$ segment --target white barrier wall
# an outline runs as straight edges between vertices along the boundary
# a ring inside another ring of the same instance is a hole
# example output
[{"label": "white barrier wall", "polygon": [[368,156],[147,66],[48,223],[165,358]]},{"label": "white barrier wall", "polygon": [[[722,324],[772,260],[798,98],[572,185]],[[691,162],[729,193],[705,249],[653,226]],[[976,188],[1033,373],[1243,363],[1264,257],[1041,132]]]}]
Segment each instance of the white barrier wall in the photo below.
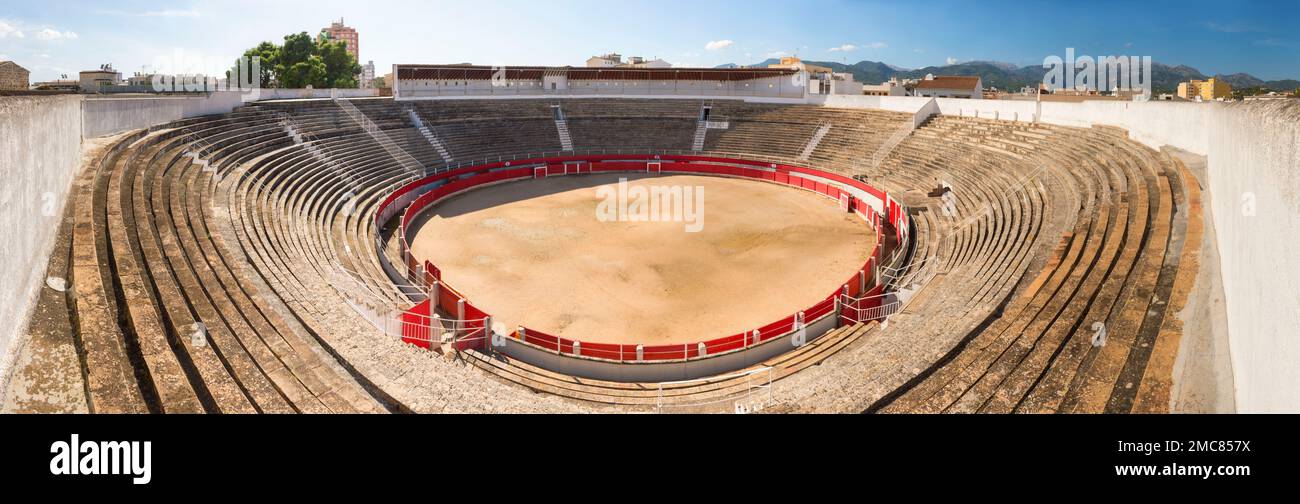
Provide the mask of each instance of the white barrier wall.
[{"label": "white barrier wall", "polygon": [[1168,144],[1201,155],[1208,155],[1208,140],[1216,128],[1217,116],[1224,105],[1220,103],[1166,102],[1086,101],[1079,103],[1063,103],[1045,102],[1041,104],[1041,120],[1046,123],[1070,126],[1089,127],[1094,124],[1115,126],[1127,129],[1132,139],[1157,149]]},{"label": "white barrier wall", "polygon": [[14,354],[12,347],[44,282],[45,271],[71,183],[81,164],[81,98],[77,96],[46,96],[42,97],[0,97],[0,229],[5,233],[0,243],[0,353],[0,377],[7,376]]},{"label": "white barrier wall", "polygon": [[[1228,315],[1229,338],[1238,411],[1246,413],[1300,412],[1300,267],[1295,259],[1300,256],[1300,146],[1300,100],[1224,104],[1220,103],[1087,101],[1077,103],[988,100],[937,99],[941,114],[1004,120],[1032,121],[1036,112],[1043,123],[1080,127],[1106,125],[1128,129],[1131,138],[1155,149],[1171,146],[1208,157],[1208,179]],[[826,100],[826,106],[903,110],[911,104],[900,97],[865,97],[873,100]]]},{"label": "white barrier wall", "polygon": [[182,119],[207,115],[228,113],[243,103],[243,92],[219,92],[203,96],[189,96],[179,97],[159,96],[116,98],[86,98],[83,105],[84,121],[81,133],[87,139],[163,124]]},{"label": "white barrier wall", "polygon": [[937,105],[937,99],[922,97],[892,97],[853,95],[830,95],[809,98],[809,103],[820,104],[827,107],[842,108],[877,109],[914,114],[914,126],[918,126],[931,116],[941,112]]},{"label": "white barrier wall", "polygon": [[940,114],[967,117],[1023,122],[1033,122],[1037,113],[1037,103],[1028,101],[994,100],[979,100],[948,98],[935,98]]},{"label": "white barrier wall", "polygon": [[[1239,411],[1253,413],[1300,412],[1300,260],[1300,142],[1300,102],[1291,99],[1285,102],[1220,105],[1211,109],[1204,134],[1208,149],[1209,177],[1228,316],[1229,338]],[[1189,142],[1201,141],[1201,135],[1195,135]],[[1180,116],[1170,116],[1170,121],[1181,120]]]}]

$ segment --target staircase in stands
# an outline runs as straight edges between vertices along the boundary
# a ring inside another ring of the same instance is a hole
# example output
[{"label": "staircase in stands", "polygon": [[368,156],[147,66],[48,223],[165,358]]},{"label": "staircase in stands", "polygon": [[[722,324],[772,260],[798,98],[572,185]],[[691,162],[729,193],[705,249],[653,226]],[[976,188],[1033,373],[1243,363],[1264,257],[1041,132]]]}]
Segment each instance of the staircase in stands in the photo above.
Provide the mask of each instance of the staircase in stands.
[{"label": "staircase in stands", "polygon": [[437,136],[423,121],[416,110],[410,107],[407,111],[413,123],[424,138],[432,145],[443,161],[447,164],[451,164],[454,160],[444,144]]}]

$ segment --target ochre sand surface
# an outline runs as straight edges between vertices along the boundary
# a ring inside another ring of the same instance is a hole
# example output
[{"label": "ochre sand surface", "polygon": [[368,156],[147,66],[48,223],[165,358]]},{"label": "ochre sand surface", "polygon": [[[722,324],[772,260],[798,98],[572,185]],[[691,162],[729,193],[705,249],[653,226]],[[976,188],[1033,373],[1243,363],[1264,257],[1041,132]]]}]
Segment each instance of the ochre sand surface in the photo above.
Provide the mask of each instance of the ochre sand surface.
[{"label": "ochre sand surface", "polygon": [[[420,218],[412,247],[417,259],[431,261],[442,270],[444,280],[507,328],[521,326],[575,340],[604,343],[687,344],[750,331],[793,314],[824,300],[867,262],[876,239],[867,221],[841,210],[836,202],[814,193],[758,181],[681,175],[596,174],[514,182],[481,189],[446,200]],[[670,186],[703,187],[703,231],[688,234],[685,222],[603,222],[597,218],[600,185],[616,187],[620,178],[628,178],[630,187]]]}]

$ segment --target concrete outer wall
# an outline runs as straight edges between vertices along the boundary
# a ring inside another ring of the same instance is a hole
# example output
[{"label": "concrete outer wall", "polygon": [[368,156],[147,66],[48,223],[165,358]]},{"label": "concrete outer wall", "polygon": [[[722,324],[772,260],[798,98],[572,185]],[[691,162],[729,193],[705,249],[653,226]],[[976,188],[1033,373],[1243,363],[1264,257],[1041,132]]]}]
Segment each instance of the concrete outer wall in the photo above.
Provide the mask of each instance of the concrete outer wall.
[{"label": "concrete outer wall", "polygon": [[[0,97],[0,226],[7,234],[0,243],[0,293],[6,302],[0,303],[0,386],[7,377],[17,336],[23,330],[39,290],[45,283],[45,270],[72,182],[82,166],[82,140],[160,125],[182,119],[230,112],[248,99],[258,97],[257,93],[219,92],[201,96],[94,97],[74,95],[17,97]],[[263,90],[260,97],[297,96],[304,90]],[[375,90],[341,90],[345,96],[374,96]],[[329,97],[330,90],[307,90],[308,94]]]},{"label": "concrete outer wall", "polygon": [[[1218,105],[1207,109],[1209,181],[1228,315],[1229,338],[1239,411],[1251,413],[1300,412],[1300,267],[1295,259],[1300,256],[1300,102]],[[1250,198],[1254,203],[1253,217],[1247,206]],[[1168,117],[1175,126],[1182,117]],[[1194,135],[1188,143],[1203,140]],[[1190,130],[1198,125],[1186,124]]]},{"label": "concrete outer wall", "polygon": [[76,96],[51,96],[47,97],[0,97],[0,228],[6,234],[0,242],[0,291],[5,300],[0,305],[0,362],[0,383],[7,379],[19,333],[23,331],[30,311],[44,281],[45,271],[71,184],[81,165],[81,98]]},{"label": "concrete outer wall", "polygon": [[88,98],[84,100],[83,109],[84,120],[81,134],[86,138],[92,138],[159,125],[182,119],[207,115],[228,113],[242,105],[244,94],[239,92],[218,92],[206,96],[190,97],[142,97],[120,98]]},{"label": "concrete outer wall", "polygon": [[86,138],[94,138],[136,129],[151,127],[183,119],[209,115],[229,113],[247,102],[268,100],[299,99],[353,98],[378,96],[376,89],[262,89],[248,93],[233,91],[217,92],[202,96],[96,97],[87,97],[83,104],[84,124],[81,134]]},{"label": "concrete outer wall", "polygon": [[[1300,321],[1300,268],[1294,265],[1300,251],[1300,102],[1294,100],[1229,104],[1208,103],[1091,101],[1074,103],[991,100],[936,99],[941,114],[1029,122],[1036,116],[1043,123],[1080,127],[1107,125],[1127,129],[1132,139],[1155,149],[1170,146],[1207,156],[1211,208],[1215,222],[1228,315],[1229,336],[1238,410],[1245,413],[1300,412]],[[827,106],[905,111],[914,104],[895,97],[865,97],[873,100],[826,100]],[[1247,207],[1253,201],[1253,216]]]}]

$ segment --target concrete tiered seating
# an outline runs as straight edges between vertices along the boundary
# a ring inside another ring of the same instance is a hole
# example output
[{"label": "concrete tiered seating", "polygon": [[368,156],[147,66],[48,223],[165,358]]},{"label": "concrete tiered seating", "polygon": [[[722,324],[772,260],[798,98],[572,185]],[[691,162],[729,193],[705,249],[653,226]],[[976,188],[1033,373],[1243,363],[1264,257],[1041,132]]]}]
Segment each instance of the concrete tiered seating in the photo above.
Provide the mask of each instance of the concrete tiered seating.
[{"label": "concrete tiered seating", "polygon": [[[450,360],[405,344],[377,330],[357,309],[383,319],[411,302],[383,271],[377,254],[396,256],[391,222],[376,230],[372,218],[383,198],[414,175],[332,102],[321,100],[256,104],[227,115],[188,120],[124,136],[78,180],[68,218],[67,265],[50,264],[72,281],[72,296],[43,298],[39,309],[61,311],[84,352],[86,406],[93,412],[420,412],[699,411],[724,411],[756,390],[773,393],[768,411],[903,412],[1129,412],[1167,409],[1172,311],[1178,309],[1184,251],[1196,246],[1199,194],[1177,160],[1129,141],[1122,132],[938,116],[901,143],[883,164],[869,171],[864,161],[913,117],[891,112],[717,101],[712,116],[729,121],[730,128],[707,133],[705,152],[796,162],[817,130],[830,127],[805,164],[866,179],[908,204],[915,224],[914,260],[897,274],[912,279],[908,306],[885,324],[849,325],[750,370],[771,367],[771,388],[756,386],[756,374],[670,386],[584,380],[474,351]],[[429,171],[443,169],[443,161],[411,123],[413,108],[459,162],[560,151],[552,104],[562,106],[576,150],[690,150],[702,103],[695,100],[587,100],[452,100],[401,104],[388,100],[357,100],[352,103]],[[281,124],[288,116],[314,148],[295,142]],[[946,198],[930,196],[944,182],[953,189]],[[1095,323],[1105,324],[1106,344],[1095,338]]]}]

